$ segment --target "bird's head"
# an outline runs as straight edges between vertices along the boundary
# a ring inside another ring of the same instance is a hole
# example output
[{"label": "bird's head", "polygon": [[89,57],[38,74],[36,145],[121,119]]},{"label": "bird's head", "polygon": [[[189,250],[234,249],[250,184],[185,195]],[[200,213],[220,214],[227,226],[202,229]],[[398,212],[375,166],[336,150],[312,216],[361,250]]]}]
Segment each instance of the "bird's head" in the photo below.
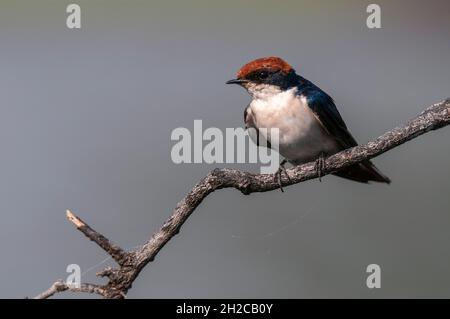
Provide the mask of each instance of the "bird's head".
[{"label": "bird's head", "polygon": [[273,95],[289,89],[297,85],[298,81],[298,77],[293,68],[289,64],[279,57],[264,57],[252,61],[246,64],[237,72],[236,79],[231,80],[226,82],[226,84],[237,84],[243,87],[255,98],[260,98],[269,97]]}]

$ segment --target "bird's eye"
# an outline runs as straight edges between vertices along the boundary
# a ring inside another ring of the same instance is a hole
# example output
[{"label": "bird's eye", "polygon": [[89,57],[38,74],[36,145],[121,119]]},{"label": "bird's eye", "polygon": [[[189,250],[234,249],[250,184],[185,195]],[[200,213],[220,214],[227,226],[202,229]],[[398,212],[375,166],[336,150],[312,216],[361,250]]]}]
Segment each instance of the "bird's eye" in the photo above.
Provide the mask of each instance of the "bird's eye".
[{"label": "bird's eye", "polygon": [[266,79],[268,77],[269,73],[266,71],[260,71],[258,74],[259,79]]}]

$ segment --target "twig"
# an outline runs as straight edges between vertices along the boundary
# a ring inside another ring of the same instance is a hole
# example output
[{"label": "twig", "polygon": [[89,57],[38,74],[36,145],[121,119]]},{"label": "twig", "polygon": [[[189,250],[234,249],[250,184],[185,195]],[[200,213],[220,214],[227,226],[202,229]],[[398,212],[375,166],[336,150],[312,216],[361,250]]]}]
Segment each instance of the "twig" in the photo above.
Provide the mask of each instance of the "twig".
[{"label": "twig", "polygon": [[66,216],[76,227],[80,231],[88,238],[96,243],[116,261],[120,265],[124,265],[126,262],[128,256],[127,252],[115,244],[110,241],[104,236],[93,229],[77,216],[73,214],[70,210],[66,210]]},{"label": "twig", "polygon": [[97,285],[93,284],[84,283],[80,285],[80,287],[71,286],[65,283],[61,279],[52,284],[50,288],[33,298],[36,299],[46,299],[50,297],[59,292],[67,291],[76,292],[88,293],[97,294],[104,296],[104,291],[102,287]]}]

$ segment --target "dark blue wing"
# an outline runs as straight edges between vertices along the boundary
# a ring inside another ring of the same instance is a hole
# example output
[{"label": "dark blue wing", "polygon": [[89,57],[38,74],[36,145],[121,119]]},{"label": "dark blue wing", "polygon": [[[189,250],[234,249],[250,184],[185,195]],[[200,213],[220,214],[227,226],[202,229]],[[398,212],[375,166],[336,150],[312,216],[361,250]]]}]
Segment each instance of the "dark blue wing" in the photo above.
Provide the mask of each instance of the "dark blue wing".
[{"label": "dark blue wing", "polygon": [[[308,105],[312,110],[324,129],[332,136],[336,139],[343,149],[346,149],[357,145],[356,141],[348,130],[331,97],[319,88],[307,80],[303,79],[299,88],[298,94],[306,96]],[[343,170],[334,173],[334,174],[344,178],[364,183],[371,181],[390,183],[390,179],[384,175],[369,161],[364,161],[364,162],[351,166]]]},{"label": "dark blue wing", "polygon": [[338,141],[344,149],[358,145],[356,141],[347,129],[346,125],[337,109],[333,100],[331,97],[315,85],[308,81],[306,85],[299,90],[299,94],[306,96],[308,104],[326,131]]}]

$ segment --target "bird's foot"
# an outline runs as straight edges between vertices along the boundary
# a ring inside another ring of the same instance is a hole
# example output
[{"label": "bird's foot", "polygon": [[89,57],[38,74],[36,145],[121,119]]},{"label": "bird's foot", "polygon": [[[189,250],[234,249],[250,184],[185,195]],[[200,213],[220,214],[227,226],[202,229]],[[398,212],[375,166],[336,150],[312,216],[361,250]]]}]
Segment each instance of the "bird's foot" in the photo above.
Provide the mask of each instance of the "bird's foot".
[{"label": "bird's foot", "polygon": [[321,152],[315,163],[315,169],[318,175],[318,178],[320,182],[323,175],[323,171],[325,167],[325,154],[322,152]]},{"label": "bird's foot", "polygon": [[274,177],[280,188],[281,192],[284,192],[284,190],[282,186],[281,177],[281,175],[284,171],[284,173],[287,177],[290,182],[290,178],[286,171],[286,169],[284,165],[288,162],[284,159],[280,164],[280,165],[277,171],[274,175]]}]

